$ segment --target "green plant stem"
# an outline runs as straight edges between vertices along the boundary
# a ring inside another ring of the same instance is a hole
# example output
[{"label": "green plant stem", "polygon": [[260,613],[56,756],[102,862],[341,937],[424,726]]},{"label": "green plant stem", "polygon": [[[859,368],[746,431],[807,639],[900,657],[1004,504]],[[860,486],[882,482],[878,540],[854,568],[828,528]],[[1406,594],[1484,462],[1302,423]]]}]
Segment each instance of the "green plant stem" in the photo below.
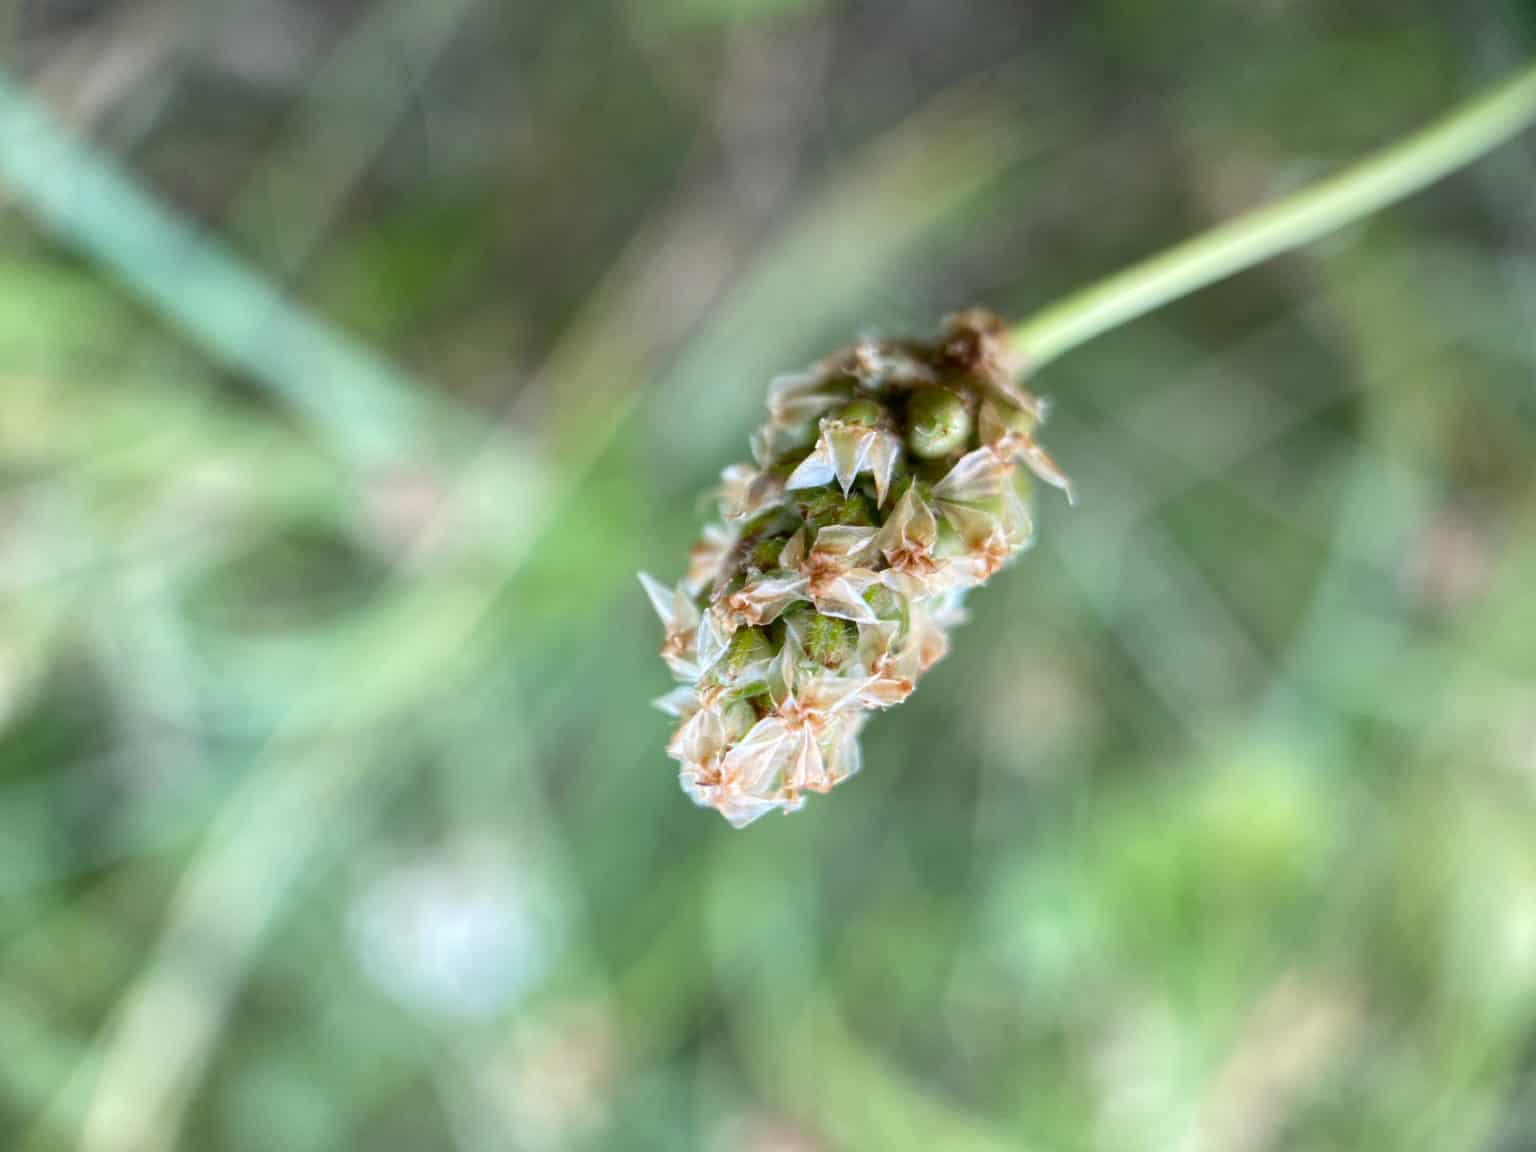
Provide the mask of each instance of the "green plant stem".
[{"label": "green plant stem", "polygon": [[1476,160],[1512,138],[1536,119],[1536,69],[1535,65],[1503,85],[1404,140],[1385,149],[1321,183],[1220,226],[1050,305],[1012,330],[1020,368],[1033,371],[1092,338],[1221,279],[1321,237],[1404,198]]}]

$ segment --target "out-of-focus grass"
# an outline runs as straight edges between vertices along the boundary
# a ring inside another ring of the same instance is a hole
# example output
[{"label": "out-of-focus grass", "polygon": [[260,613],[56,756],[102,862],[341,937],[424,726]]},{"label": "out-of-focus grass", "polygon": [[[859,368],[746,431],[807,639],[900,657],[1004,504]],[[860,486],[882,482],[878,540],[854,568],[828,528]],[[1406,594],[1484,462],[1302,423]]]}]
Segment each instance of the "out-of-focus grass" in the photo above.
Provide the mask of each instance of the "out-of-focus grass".
[{"label": "out-of-focus grass", "polygon": [[[697,491],[742,451],[767,379],[872,325],[921,327],[977,297],[1016,313],[1351,157],[1451,103],[1508,63],[1526,30],[1499,4],[1378,12],[1364,5],[1139,6],[722,4],[490,5],[213,5],[187,26],[121,11],[17,16],[10,83],[46,75],[49,97],[93,120],[37,127],[50,154],[8,152],[0,281],[0,1138],[14,1148],[1352,1148],[1518,1149],[1530,1142],[1536,907],[1536,549],[1529,141],[1383,218],[1077,351],[1037,382],[1057,402],[1049,442],[1080,484],[1081,508],[1043,507],[1041,547],[973,602],[975,619],[920,694],[869,728],[865,776],[801,814],[734,835],[678,795],[648,700],[666,687],[633,569],[676,570],[698,520]],[[328,379],[314,349],[351,349],[392,383],[354,400],[398,436],[376,456],[307,384]],[[137,205],[220,246],[196,278],[114,230]],[[119,43],[147,28],[163,73],[80,69],[71,46]],[[59,205],[64,138],[128,181]],[[221,344],[218,301],[262,298],[289,319]],[[122,76],[115,101],[84,98]]]}]

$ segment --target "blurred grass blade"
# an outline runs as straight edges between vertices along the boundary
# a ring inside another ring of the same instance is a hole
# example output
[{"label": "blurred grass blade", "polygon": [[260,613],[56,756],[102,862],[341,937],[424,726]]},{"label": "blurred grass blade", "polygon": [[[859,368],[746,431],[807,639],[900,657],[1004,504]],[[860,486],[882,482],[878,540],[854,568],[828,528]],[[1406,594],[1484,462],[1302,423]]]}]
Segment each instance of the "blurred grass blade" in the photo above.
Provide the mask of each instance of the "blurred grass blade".
[{"label": "blurred grass blade", "polygon": [[167,209],[107,158],[72,138],[49,113],[0,73],[0,180],[47,230],[114,274],[125,286],[230,369],[245,373],[306,416],[342,454],[357,464],[378,465],[416,454],[427,403],[410,379],[377,354],[312,316],[207,234]]}]

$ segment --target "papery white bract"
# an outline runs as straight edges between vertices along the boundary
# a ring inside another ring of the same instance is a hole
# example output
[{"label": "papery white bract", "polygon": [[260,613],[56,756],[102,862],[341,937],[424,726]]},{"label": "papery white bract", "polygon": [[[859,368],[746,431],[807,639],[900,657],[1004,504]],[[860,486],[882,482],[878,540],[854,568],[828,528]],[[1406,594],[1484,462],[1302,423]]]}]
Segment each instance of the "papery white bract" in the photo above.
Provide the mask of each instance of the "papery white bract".
[{"label": "papery white bract", "polygon": [[902,455],[901,441],[887,429],[846,423],[836,420],[823,420],[815,447],[790,475],[783,486],[792,491],[819,487],[836,482],[846,496],[858,475],[869,472],[875,485],[877,506],[884,506],[894,470]]}]

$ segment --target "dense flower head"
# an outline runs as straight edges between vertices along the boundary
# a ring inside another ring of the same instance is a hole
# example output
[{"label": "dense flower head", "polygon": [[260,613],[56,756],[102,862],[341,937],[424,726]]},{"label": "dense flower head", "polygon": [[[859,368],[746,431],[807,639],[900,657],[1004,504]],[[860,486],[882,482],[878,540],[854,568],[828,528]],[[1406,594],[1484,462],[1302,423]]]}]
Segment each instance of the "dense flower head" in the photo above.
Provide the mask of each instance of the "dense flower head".
[{"label": "dense flower head", "polygon": [[775,809],[795,811],[810,792],[826,792],[861,769],[858,735],[870,711],[896,705],[912,692],[920,675],[947,653],[949,631],[964,619],[962,599],[1031,542],[1033,528],[1028,505],[1030,475],[1071,494],[1067,479],[1033,437],[1044,416],[1043,404],[1015,383],[1003,323],[991,313],[973,309],[950,318],[934,343],[863,341],[798,374],[780,377],[769,387],[769,419],[752,437],[753,461],[725,469],[718,495],[721,518],[691,550],[686,576],[674,588],[640,576],[666,631],[661,654],[680,685],[657,703],[680,722],[667,748],[688,795],[740,827]]}]

